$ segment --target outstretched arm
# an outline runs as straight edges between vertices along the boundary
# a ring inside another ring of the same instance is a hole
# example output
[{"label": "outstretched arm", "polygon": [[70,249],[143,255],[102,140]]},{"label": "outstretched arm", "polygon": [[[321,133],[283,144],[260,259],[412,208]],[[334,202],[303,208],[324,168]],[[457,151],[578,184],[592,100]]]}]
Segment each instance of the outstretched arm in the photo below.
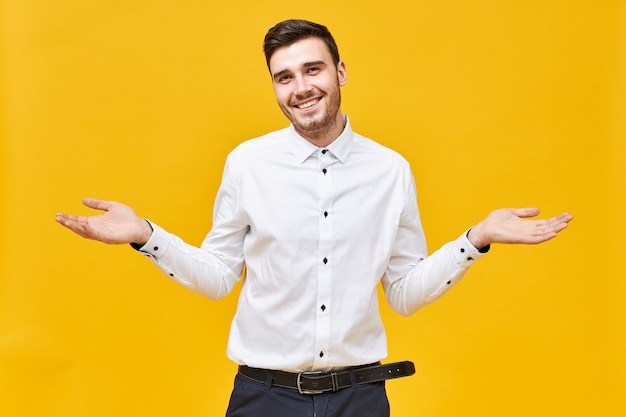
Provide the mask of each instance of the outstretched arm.
[{"label": "outstretched arm", "polygon": [[[119,202],[94,199],[83,199],[85,206],[104,212],[90,216],[77,216],[60,213],[55,214],[57,222],[83,237],[110,244],[134,244],[140,248],[141,253],[148,256],[167,277],[193,291],[212,299],[218,299],[228,294],[242,277],[243,261],[243,242],[247,229],[243,228],[236,232],[220,236],[224,245],[218,252],[189,245],[179,238],[156,225],[152,225],[136,214],[132,208]],[[150,245],[143,247],[150,240]]]},{"label": "outstretched arm", "polygon": [[[485,254],[485,250],[491,243],[538,244],[553,238],[566,227],[573,217],[567,212],[547,219],[529,219],[539,214],[539,209],[533,208],[512,209],[506,208],[493,211],[482,221],[457,239],[448,243],[418,263],[405,276],[395,276],[389,273],[382,279],[387,299],[394,310],[404,315],[413,314],[422,307],[437,300],[458,283],[470,267]],[[400,256],[403,247],[399,245]],[[470,249],[469,244],[475,247]]]},{"label": "outstretched arm", "polygon": [[148,240],[152,233],[152,228],[146,221],[138,216],[131,207],[118,202],[87,198],[82,200],[84,205],[91,208],[104,211],[104,213],[91,216],[77,216],[60,213],[56,213],[56,221],[84,238],[95,240],[110,244],[117,244],[134,243],[142,245]]},{"label": "outstretched arm", "polygon": [[527,244],[538,244],[553,238],[561,231],[566,228],[573,216],[568,213],[564,213],[547,219],[528,219],[539,214],[540,210],[536,208],[506,208],[493,211],[482,221],[470,230],[467,237],[476,248],[482,248],[492,243]]}]

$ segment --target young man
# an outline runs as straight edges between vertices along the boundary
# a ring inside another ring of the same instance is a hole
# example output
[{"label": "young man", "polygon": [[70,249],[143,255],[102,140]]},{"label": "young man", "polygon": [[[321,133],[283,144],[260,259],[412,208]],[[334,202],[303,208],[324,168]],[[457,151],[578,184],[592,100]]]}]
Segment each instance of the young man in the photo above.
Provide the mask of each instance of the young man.
[{"label": "young man", "polygon": [[265,37],[264,50],[279,107],[291,123],[289,127],[240,144],[228,157],[221,185],[216,198],[212,228],[200,248],[192,247],[162,228],[137,216],[131,208],[116,202],[87,199],[83,203],[105,213],[88,217],[57,214],[57,221],[82,236],[108,243],[127,243],[149,256],[167,276],[192,290],[216,300],[228,294],[241,278],[245,264],[246,274],[228,342],[228,357],[240,365],[227,415],[231,417],[358,416],[389,416],[384,379],[412,374],[412,364],[379,365],[387,354],[385,333],[378,310],[376,288],[381,281],[391,308],[406,316],[440,297],[460,280],[470,266],[487,252],[491,243],[539,243],[552,238],[573,218],[567,213],[544,220],[529,220],[540,212],[535,208],[497,210],[428,257],[415,196],[414,182],[408,163],[398,154],[352,131],[349,118],[341,113],[341,87],[347,83],[347,73],[332,36],[324,26],[301,20],[289,20],[274,26]]}]

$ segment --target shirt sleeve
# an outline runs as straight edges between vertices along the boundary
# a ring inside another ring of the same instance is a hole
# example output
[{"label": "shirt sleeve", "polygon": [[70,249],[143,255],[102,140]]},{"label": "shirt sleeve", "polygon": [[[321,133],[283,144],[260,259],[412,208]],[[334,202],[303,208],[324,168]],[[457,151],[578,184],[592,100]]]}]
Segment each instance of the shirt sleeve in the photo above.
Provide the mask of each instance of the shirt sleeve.
[{"label": "shirt sleeve", "polygon": [[386,275],[382,278],[382,283],[388,303],[394,310],[403,315],[411,315],[424,306],[433,302],[442,296],[460,281],[470,267],[488,252],[489,246],[479,249],[475,248],[467,237],[467,230],[456,239],[444,245],[427,257],[427,253],[425,239],[415,196],[415,187],[412,175],[408,174],[407,179],[407,197]]},{"label": "shirt sleeve", "polygon": [[212,299],[218,299],[227,295],[241,278],[244,266],[243,251],[244,239],[249,227],[240,220],[241,217],[238,212],[238,188],[228,168],[228,163],[216,199],[213,220],[213,227],[200,248],[190,245],[177,236],[150,222],[153,232],[149,240],[140,248],[134,247],[150,259],[162,273],[174,281],[193,291]]}]

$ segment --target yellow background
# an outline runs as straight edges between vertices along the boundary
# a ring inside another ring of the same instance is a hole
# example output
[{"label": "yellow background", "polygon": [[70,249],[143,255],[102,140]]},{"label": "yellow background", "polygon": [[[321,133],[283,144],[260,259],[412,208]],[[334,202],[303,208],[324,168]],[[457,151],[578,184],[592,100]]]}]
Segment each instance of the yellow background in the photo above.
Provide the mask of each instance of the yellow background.
[{"label": "yellow background", "polygon": [[349,83],[343,90],[344,107],[357,131],[399,151],[412,163],[422,215],[432,251],[498,207],[535,205],[547,216],[568,210],[577,218],[558,239],[536,247],[496,246],[448,296],[407,319],[382,308],[390,339],[390,360],[414,360],[416,376],[388,383],[393,416],[625,416],[626,366],[626,280],[622,274],[626,167],[626,9],[621,1],[329,1],[305,2],[184,0],[2,0],[0,20],[1,225],[0,260],[0,416],[47,416],[223,416],[236,367],[225,357],[227,333],[238,295],[214,303],[173,284],[127,246],[109,246],[81,239],[53,222],[56,210],[85,215],[82,196],[121,200],[189,242],[199,244],[210,227],[211,207],[227,152],[243,140],[287,125],[275,102],[261,50],[262,39],[268,27],[285,18],[307,18],[330,26],[347,64]]}]

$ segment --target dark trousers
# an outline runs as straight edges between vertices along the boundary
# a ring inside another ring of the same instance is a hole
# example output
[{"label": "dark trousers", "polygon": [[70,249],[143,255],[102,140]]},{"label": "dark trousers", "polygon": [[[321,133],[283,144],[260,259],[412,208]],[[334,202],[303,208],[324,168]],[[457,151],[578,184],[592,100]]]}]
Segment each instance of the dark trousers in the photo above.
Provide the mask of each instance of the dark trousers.
[{"label": "dark trousers", "polygon": [[384,382],[356,385],[333,392],[312,395],[304,394],[299,394],[297,390],[272,386],[268,383],[262,383],[238,374],[235,379],[234,386],[227,412],[225,417],[389,417],[390,413],[389,405]]}]

